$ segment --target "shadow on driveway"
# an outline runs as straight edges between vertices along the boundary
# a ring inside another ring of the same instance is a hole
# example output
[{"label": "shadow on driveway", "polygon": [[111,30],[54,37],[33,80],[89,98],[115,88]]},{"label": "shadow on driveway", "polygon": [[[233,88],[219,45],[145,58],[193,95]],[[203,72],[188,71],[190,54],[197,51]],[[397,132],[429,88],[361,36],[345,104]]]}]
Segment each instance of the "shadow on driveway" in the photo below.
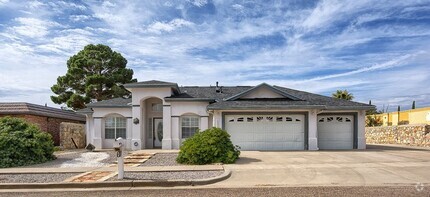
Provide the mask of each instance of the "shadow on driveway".
[{"label": "shadow on driveway", "polygon": [[262,160],[254,158],[247,157],[243,157],[241,155],[238,160],[234,163],[237,164],[248,164],[252,163],[261,162]]}]

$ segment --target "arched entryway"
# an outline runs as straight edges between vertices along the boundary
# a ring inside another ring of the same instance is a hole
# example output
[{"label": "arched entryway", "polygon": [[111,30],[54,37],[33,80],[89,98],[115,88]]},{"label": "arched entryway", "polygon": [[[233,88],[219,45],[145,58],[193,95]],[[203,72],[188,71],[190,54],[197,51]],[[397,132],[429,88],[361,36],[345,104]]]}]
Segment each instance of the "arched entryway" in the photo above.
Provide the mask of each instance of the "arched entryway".
[{"label": "arched entryway", "polygon": [[141,104],[142,110],[142,117],[144,117],[144,124],[142,124],[142,132],[143,130],[142,136],[145,143],[145,148],[162,148],[163,130],[163,102],[160,98],[153,97],[142,100]]}]

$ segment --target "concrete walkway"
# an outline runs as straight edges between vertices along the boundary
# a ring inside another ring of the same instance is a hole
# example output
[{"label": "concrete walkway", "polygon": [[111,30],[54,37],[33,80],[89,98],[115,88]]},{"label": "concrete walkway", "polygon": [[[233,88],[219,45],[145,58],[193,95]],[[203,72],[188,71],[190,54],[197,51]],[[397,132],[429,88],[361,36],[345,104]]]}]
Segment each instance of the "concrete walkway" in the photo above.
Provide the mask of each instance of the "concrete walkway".
[{"label": "concrete walkway", "polygon": [[240,158],[236,164],[224,165],[225,169],[232,170],[232,176],[227,180],[205,187],[242,187],[265,186],[364,186],[413,185],[418,183],[422,183],[426,185],[430,184],[430,150],[425,148],[415,149],[410,147],[394,146],[379,146],[375,145],[366,150],[338,151],[282,151],[278,152],[262,151],[243,151]]}]

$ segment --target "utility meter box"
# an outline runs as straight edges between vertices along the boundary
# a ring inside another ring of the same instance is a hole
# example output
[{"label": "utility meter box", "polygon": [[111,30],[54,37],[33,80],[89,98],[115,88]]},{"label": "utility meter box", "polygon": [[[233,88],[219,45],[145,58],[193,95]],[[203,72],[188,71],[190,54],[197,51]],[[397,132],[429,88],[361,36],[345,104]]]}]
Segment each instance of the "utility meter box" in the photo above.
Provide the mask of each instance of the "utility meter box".
[{"label": "utility meter box", "polygon": [[113,144],[113,147],[115,151],[122,151],[124,150],[125,142],[123,138],[120,137],[116,139],[115,140]]}]

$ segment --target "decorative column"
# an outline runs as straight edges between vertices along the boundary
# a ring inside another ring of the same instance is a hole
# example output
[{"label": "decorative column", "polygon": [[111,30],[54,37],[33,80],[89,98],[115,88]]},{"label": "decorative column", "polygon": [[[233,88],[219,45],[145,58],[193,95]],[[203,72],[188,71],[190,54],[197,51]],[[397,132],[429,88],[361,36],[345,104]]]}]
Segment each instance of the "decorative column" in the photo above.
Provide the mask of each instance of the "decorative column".
[{"label": "decorative column", "polygon": [[172,149],[179,149],[181,143],[181,139],[180,131],[181,133],[180,126],[180,117],[178,116],[172,116],[171,120],[172,122],[171,121],[172,128],[171,126],[172,140]]},{"label": "decorative column", "polygon": [[92,129],[93,127],[91,126],[93,119],[92,114],[86,114],[86,145],[89,145],[87,144],[92,143],[94,132]]},{"label": "decorative column", "polygon": [[362,110],[358,112],[357,119],[357,138],[358,142],[357,145],[357,149],[366,149],[365,129],[365,112],[366,111]]},{"label": "decorative column", "polygon": [[133,145],[131,142],[132,136],[131,138],[132,134],[132,126],[133,128],[132,118],[130,117],[127,118],[126,133],[126,139],[124,139],[126,143],[126,149],[128,150],[132,149]]},{"label": "decorative column", "polygon": [[92,142],[96,149],[102,149],[102,133],[105,133],[103,132],[102,131],[103,127],[102,122],[102,118],[97,118],[99,117],[95,118],[94,119],[94,134]]},{"label": "decorative column", "polygon": [[143,144],[144,140],[142,143],[142,131],[141,131],[144,125],[145,117],[143,117],[141,105],[133,105],[132,108],[132,119],[138,118],[137,119],[140,121],[137,124],[133,123],[131,129],[131,149],[134,150],[140,150],[144,148],[145,148],[145,144]]},{"label": "decorative column", "polygon": [[171,106],[169,105],[163,105],[163,136],[162,145],[162,149],[172,149],[172,144],[171,125]]},{"label": "decorative column", "polygon": [[308,150],[319,150],[318,145],[317,120],[317,114],[316,110],[310,110],[308,114]]}]

